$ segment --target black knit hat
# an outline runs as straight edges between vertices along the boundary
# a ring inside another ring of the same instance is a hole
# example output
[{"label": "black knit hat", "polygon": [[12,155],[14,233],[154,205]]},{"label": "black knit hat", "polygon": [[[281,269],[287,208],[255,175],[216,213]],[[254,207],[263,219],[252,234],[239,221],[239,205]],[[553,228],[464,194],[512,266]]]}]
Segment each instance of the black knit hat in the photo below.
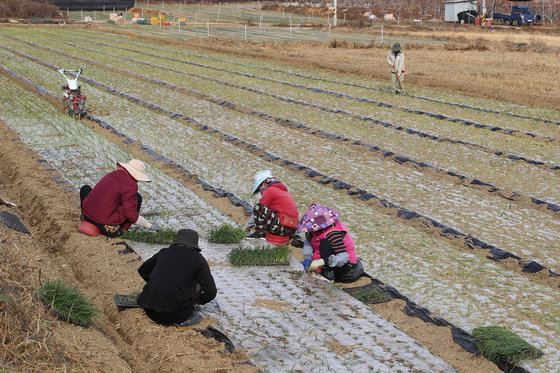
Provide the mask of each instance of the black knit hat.
[{"label": "black knit hat", "polygon": [[195,249],[200,252],[201,250],[198,245],[198,234],[196,231],[189,229],[180,229],[176,234],[175,239],[172,245],[180,245],[190,247]]}]

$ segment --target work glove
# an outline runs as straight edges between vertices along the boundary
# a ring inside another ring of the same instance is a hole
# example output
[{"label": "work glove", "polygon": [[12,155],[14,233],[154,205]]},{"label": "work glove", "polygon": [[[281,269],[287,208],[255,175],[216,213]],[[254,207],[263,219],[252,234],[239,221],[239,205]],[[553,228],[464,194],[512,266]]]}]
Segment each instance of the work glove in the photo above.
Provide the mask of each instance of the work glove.
[{"label": "work glove", "polygon": [[161,231],[162,228],[156,223],[154,223],[149,229],[153,231],[157,231],[155,232]]},{"label": "work glove", "polygon": [[312,261],[309,267],[309,270],[314,271],[316,271],[318,267],[321,267],[325,265],[325,263],[323,259],[320,259]]},{"label": "work glove", "polygon": [[305,273],[306,272],[308,271],[310,266],[312,262],[312,260],[310,259],[304,259],[303,264],[302,262],[304,269]]}]

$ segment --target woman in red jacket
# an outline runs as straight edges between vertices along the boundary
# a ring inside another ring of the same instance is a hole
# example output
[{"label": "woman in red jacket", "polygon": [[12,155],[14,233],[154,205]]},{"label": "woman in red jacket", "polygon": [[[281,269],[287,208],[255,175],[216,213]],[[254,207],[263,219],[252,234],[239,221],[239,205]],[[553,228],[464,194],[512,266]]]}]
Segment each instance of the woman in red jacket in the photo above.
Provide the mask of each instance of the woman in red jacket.
[{"label": "woman in red jacket", "polygon": [[104,176],[93,189],[88,185],[81,186],[80,192],[82,215],[82,219],[94,225],[105,235],[109,237],[116,237],[122,234],[123,230],[127,230],[131,224],[136,224],[144,228],[157,231],[161,228],[156,224],[152,224],[139,214],[142,198],[138,192],[137,181],[147,182],[151,181],[145,172],[145,164],[139,160],[133,159],[127,163],[117,162],[118,169]]},{"label": "woman in red jacket", "polygon": [[246,225],[246,229],[255,228],[255,233],[247,236],[248,238],[265,237],[267,241],[275,245],[287,245],[290,241],[290,236],[296,232],[299,217],[297,207],[294,199],[288,191],[287,187],[272,176],[271,170],[263,170],[255,174],[254,179],[253,194],[261,192],[261,200],[253,207],[253,215]]}]

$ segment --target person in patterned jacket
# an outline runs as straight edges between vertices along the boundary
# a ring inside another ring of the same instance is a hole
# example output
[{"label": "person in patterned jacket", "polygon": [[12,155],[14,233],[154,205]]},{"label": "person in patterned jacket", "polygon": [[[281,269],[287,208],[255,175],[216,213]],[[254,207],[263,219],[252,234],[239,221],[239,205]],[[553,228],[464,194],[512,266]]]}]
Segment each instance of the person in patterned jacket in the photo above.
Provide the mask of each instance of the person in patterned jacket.
[{"label": "person in patterned jacket", "polygon": [[354,243],[346,225],[339,221],[340,215],[338,211],[316,203],[312,203],[298,224],[298,230],[307,234],[303,249],[303,260],[304,271],[316,270],[325,278],[339,282],[354,282],[365,274],[363,266],[356,254]]}]

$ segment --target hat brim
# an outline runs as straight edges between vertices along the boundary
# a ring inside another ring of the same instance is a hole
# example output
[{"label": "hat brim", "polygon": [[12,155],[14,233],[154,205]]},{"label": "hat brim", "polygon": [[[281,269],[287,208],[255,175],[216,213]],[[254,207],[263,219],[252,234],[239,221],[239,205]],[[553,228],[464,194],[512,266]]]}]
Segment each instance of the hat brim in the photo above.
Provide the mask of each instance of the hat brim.
[{"label": "hat brim", "polygon": [[197,246],[192,245],[184,243],[185,242],[176,241],[171,244],[172,246],[177,245],[184,246],[190,248],[195,249],[200,252],[201,250],[201,248]]},{"label": "hat brim", "polygon": [[139,171],[133,167],[126,163],[122,163],[118,162],[116,163],[127,170],[127,171],[135,180],[145,182],[151,182],[152,180],[144,173]]}]

